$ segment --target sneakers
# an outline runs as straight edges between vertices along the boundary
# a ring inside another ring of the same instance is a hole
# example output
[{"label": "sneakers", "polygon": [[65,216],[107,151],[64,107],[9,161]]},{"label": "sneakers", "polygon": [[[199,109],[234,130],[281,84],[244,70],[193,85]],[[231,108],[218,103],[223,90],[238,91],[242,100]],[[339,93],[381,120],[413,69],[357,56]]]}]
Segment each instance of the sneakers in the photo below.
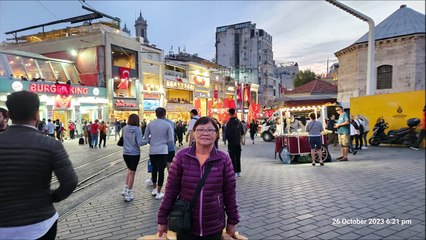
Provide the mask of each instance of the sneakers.
[{"label": "sneakers", "polygon": [[153,184],[152,179],[150,178],[146,179],[145,182],[146,186],[152,186]]},{"label": "sneakers", "polygon": [[160,192],[156,194],[155,199],[160,200],[158,199],[162,199],[164,197],[164,193]]},{"label": "sneakers", "polygon": [[356,150],[351,153],[354,155],[356,155],[358,151],[357,152]]},{"label": "sneakers", "polygon": [[410,145],[410,149],[414,150],[419,151],[419,148],[418,148],[411,146]]},{"label": "sneakers", "polygon": [[128,187],[126,185],[123,189],[123,190],[121,194],[123,196],[125,196],[128,191]]},{"label": "sneakers", "polygon": [[239,172],[237,173],[236,174],[237,177],[241,177],[241,173]]},{"label": "sneakers", "polygon": [[158,193],[156,188],[154,189],[153,190],[151,193],[153,196],[156,196]]},{"label": "sneakers", "polygon": [[131,191],[129,191],[125,194],[124,199],[127,203],[128,202],[132,201],[134,198],[134,197]]},{"label": "sneakers", "polygon": [[365,146],[364,146],[360,149],[367,150],[369,148]]}]

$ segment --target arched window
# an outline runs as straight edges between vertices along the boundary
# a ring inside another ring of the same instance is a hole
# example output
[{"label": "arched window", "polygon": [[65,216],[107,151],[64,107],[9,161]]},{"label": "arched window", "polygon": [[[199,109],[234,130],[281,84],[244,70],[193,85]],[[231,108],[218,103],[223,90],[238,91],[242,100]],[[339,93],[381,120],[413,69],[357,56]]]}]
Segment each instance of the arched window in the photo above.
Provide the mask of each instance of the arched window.
[{"label": "arched window", "polygon": [[377,68],[377,89],[388,89],[392,88],[392,75],[393,67],[390,65],[382,65]]}]

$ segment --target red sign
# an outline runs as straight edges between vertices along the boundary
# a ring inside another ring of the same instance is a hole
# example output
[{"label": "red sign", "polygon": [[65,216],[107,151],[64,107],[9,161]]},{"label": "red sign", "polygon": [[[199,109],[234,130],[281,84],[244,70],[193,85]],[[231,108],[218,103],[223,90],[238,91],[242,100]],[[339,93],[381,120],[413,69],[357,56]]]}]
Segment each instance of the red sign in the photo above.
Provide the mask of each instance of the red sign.
[{"label": "red sign", "polygon": [[57,95],[55,99],[55,108],[60,109],[66,109],[71,108],[71,96],[66,96],[60,95],[62,96]]},{"label": "red sign", "polygon": [[160,99],[160,95],[156,94],[144,94],[144,99]]},{"label": "red sign", "polygon": [[203,77],[200,81],[197,77],[198,76],[194,76],[193,79],[193,80],[195,84],[204,86],[206,82],[205,81]]},{"label": "red sign", "polygon": [[238,84],[237,89],[237,100],[239,103],[242,99],[242,91],[241,86],[242,85]]},{"label": "red sign", "polygon": [[132,102],[121,99],[116,99],[115,102],[115,106],[118,107],[133,107],[133,108],[137,107],[137,103],[136,102]]},{"label": "red sign", "polygon": [[245,84],[244,91],[244,99],[246,102],[250,102],[250,97],[251,99],[250,92],[250,86],[249,84]]},{"label": "red sign", "polygon": [[217,100],[218,98],[218,90],[214,90],[214,99]]},{"label": "red sign", "polygon": [[[54,85],[46,84],[37,84],[31,83],[29,88],[30,92],[32,92],[39,93],[39,92],[56,94],[67,95],[67,94],[61,94],[61,92],[65,93],[67,90],[68,95],[72,95],[76,94],[81,95],[88,95],[90,90],[86,87],[72,86],[67,85],[69,84],[52,84]],[[69,87],[69,91],[68,88],[64,88],[63,85],[65,85]]]}]

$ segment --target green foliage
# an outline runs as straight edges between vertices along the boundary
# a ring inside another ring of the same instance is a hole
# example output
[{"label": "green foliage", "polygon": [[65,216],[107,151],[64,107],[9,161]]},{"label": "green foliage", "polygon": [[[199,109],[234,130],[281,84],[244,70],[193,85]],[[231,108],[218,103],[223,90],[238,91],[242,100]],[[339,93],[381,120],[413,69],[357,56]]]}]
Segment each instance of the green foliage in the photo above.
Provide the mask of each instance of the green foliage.
[{"label": "green foliage", "polygon": [[317,77],[315,73],[310,70],[304,70],[306,71],[301,70],[303,71],[299,71],[294,80],[293,84],[295,88],[296,88],[307,83],[316,79]]}]

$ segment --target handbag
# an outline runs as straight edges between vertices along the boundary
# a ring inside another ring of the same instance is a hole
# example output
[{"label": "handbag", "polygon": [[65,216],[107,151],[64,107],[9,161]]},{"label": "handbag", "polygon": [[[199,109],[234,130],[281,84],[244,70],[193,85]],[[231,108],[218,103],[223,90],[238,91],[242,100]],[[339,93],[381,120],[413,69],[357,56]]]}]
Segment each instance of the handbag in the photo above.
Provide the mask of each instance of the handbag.
[{"label": "handbag", "polygon": [[122,147],[124,143],[123,137],[122,135],[117,143],[117,145]]},{"label": "handbag", "polygon": [[211,162],[208,162],[204,174],[198,185],[191,202],[190,203],[186,201],[180,199],[176,199],[170,212],[168,216],[168,227],[170,231],[178,232],[191,230],[192,222],[192,212],[200,193],[203,186],[210,171],[212,166]]}]

